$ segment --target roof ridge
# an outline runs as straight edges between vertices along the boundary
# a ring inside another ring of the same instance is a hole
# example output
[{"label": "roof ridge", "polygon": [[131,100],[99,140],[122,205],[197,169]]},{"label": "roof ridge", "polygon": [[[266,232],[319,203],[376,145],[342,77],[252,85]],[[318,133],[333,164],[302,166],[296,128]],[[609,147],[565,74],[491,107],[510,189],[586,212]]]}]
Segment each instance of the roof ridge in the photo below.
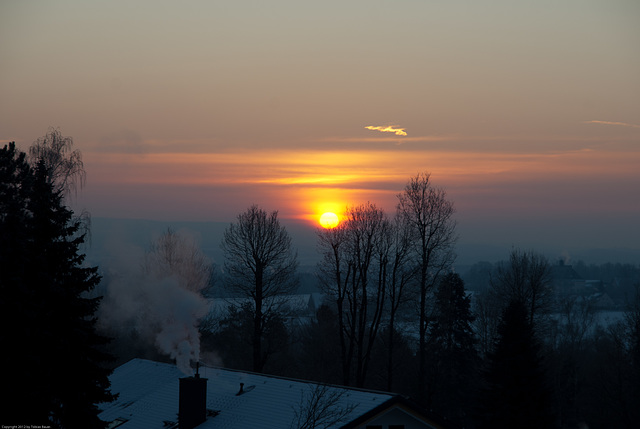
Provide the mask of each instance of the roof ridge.
[{"label": "roof ridge", "polygon": [[313,385],[319,385],[350,390],[379,394],[393,397],[402,395],[397,393],[365,388],[328,383],[321,382],[310,380],[299,379],[294,377],[289,377],[244,370],[207,365],[200,362],[200,369],[205,368],[216,370],[220,370],[246,374],[284,380]]}]

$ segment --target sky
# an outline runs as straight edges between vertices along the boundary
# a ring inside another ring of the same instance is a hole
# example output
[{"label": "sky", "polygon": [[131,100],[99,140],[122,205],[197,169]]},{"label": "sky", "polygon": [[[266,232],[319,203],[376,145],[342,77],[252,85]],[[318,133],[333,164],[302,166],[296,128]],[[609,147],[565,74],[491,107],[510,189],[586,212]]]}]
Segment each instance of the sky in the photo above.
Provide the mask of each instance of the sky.
[{"label": "sky", "polygon": [[549,248],[558,254],[581,248],[640,248],[640,25],[640,3],[634,0],[438,1],[184,1],[0,1],[0,144],[13,141],[24,150],[52,126],[73,139],[83,156],[88,182],[73,203],[98,217],[182,221],[230,221],[252,204],[278,211],[280,219],[316,224],[321,213],[371,201],[393,215],[398,194],[412,175],[429,171],[433,185],[444,189],[455,205],[460,242]]}]

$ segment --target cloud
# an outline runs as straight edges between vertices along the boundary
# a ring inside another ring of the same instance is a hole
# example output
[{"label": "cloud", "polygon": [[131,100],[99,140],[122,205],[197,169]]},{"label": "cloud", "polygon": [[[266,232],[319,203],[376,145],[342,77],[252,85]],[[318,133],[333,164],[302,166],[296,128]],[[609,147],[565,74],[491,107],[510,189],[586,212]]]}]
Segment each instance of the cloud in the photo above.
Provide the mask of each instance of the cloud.
[{"label": "cloud", "polygon": [[[317,142],[328,143],[394,143],[398,144],[398,139],[394,137],[388,136],[362,137],[356,137],[350,136],[348,137],[336,136],[326,137],[318,139]],[[405,143],[415,142],[417,143],[424,142],[437,142],[456,141],[461,139],[462,137],[455,135],[432,135],[430,136],[415,136],[403,138],[400,142]]]},{"label": "cloud", "polygon": [[636,128],[640,128],[640,125],[632,124],[622,122],[602,121],[596,120],[592,120],[590,121],[586,121],[583,123],[598,124],[613,125],[629,127]]},{"label": "cloud", "polygon": [[398,128],[394,126],[367,126],[364,128],[371,130],[373,130],[383,132],[389,132],[394,133],[399,136],[407,136],[407,133],[406,133],[404,128]]},{"label": "cloud", "polygon": [[145,143],[140,135],[137,131],[125,128],[105,134],[99,137],[99,149],[107,151],[130,153],[141,153],[146,151]]}]

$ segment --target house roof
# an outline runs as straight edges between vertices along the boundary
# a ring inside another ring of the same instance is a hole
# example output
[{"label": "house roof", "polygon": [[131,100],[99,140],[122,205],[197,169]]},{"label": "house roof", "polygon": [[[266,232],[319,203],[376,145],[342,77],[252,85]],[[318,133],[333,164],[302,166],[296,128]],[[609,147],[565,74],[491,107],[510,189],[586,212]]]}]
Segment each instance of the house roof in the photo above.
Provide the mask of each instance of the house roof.
[{"label": "house roof", "polygon": [[557,280],[582,280],[582,277],[575,271],[571,265],[566,265],[563,263],[551,266],[551,275],[552,279]]},{"label": "house roof", "polygon": [[[272,428],[289,428],[302,408],[302,404],[310,398],[318,384],[305,381],[212,367],[200,367],[200,377],[208,379],[206,409],[214,412],[197,429],[218,428],[245,428],[249,427]],[[100,418],[120,429],[153,428],[170,428],[177,420],[179,393],[179,379],[184,376],[175,365],[140,359],[133,359],[114,370],[110,378],[112,392],[120,394],[113,403],[101,404]],[[398,396],[391,393],[329,385],[327,391],[336,397],[334,407],[348,411],[347,416],[335,427],[340,427],[357,419],[368,416],[383,409],[385,403],[391,405],[396,403]],[[244,393],[239,395],[240,383],[244,383]]]},{"label": "house roof", "polygon": [[366,423],[373,421],[391,410],[400,409],[410,414],[413,420],[421,422],[426,428],[441,429],[457,429],[458,426],[444,418],[431,413],[427,413],[426,411],[410,400],[400,395],[397,395],[389,400],[381,404],[342,426],[341,429],[355,429],[365,427]]}]

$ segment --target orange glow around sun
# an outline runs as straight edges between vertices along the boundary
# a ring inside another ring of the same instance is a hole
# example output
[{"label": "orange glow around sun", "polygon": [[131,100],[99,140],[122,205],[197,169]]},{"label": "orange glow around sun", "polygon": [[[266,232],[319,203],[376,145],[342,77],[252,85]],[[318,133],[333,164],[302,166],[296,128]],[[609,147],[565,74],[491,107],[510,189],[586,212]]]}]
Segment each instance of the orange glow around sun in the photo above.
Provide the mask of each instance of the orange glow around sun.
[{"label": "orange glow around sun", "polygon": [[319,221],[320,225],[326,229],[330,229],[336,227],[339,223],[339,219],[337,215],[335,213],[331,212],[325,212],[320,216]]}]

